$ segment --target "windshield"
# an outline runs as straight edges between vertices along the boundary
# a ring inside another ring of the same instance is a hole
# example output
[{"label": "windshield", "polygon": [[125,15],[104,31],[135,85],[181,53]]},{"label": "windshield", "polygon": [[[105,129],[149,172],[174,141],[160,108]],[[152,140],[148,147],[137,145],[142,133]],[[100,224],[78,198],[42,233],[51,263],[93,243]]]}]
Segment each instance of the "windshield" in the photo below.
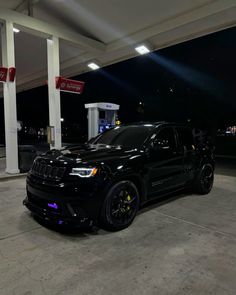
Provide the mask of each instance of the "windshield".
[{"label": "windshield", "polygon": [[126,126],[116,127],[107,131],[106,131],[90,141],[89,143],[94,144],[95,144],[118,145],[127,148],[140,148],[143,144],[146,139],[150,134],[154,127],[152,125],[144,126],[146,125],[139,126],[135,125],[133,126]]}]

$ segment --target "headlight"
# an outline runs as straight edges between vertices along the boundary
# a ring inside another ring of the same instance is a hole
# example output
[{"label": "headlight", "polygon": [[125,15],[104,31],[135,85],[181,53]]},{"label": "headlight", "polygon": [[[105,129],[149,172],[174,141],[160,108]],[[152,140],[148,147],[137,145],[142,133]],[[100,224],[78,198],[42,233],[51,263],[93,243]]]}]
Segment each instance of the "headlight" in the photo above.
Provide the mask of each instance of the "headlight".
[{"label": "headlight", "polygon": [[86,177],[86,178],[94,176],[97,172],[98,169],[96,168],[86,168],[82,167],[84,168],[72,168],[72,173],[71,171],[70,175],[82,177]]}]

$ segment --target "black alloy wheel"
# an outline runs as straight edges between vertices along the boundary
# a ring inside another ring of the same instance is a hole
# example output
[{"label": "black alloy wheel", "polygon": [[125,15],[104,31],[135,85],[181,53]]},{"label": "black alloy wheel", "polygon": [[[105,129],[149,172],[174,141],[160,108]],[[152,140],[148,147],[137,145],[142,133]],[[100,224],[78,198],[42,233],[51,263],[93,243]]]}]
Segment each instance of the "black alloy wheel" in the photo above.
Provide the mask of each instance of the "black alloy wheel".
[{"label": "black alloy wheel", "polygon": [[120,181],[111,187],[104,202],[103,208],[101,214],[101,220],[102,224],[105,228],[113,231],[117,231],[123,229],[127,227],[131,224],[135,217],[139,208],[139,194],[137,189],[135,185],[130,181]]},{"label": "black alloy wheel", "polygon": [[196,180],[196,183],[195,188],[196,186],[196,191],[201,194],[208,194],[211,190],[213,185],[214,179],[214,169],[212,165],[210,164],[205,164],[202,168]]}]

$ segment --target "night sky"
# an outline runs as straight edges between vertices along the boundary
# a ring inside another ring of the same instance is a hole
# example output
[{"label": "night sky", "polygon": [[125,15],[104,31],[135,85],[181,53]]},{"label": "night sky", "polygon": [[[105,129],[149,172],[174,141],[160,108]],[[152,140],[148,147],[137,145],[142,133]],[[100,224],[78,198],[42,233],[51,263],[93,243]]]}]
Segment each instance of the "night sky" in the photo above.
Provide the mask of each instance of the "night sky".
[{"label": "night sky", "polygon": [[[66,124],[76,123],[86,129],[86,113],[84,107],[84,103],[105,101],[117,103],[122,106],[118,116],[123,123],[142,120],[147,121],[157,121],[162,120],[184,122],[190,119],[193,125],[200,127],[217,128],[236,124],[236,28],[226,30],[164,49],[147,55],[141,56],[91,72],[76,77],[76,79],[85,81],[85,92],[81,95],[61,93],[62,115]],[[48,126],[48,113],[47,86],[17,94],[18,120],[22,120],[25,124],[33,126]],[[0,114],[1,126],[3,122],[3,104],[1,99],[0,104]],[[141,101],[142,105],[138,106]]]}]

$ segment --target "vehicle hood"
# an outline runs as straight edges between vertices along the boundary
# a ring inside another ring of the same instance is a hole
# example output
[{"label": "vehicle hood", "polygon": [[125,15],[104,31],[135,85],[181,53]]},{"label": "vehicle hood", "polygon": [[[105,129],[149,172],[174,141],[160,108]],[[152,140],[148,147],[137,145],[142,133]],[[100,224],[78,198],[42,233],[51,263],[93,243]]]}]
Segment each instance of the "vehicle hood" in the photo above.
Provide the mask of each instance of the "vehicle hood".
[{"label": "vehicle hood", "polygon": [[112,146],[101,144],[91,145],[93,144],[86,144],[78,146],[66,148],[59,150],[52,150],[47,152],[44,156],[51,160],[67,163],[66,164],[95,164],[103,162],[105,164],[118,162],[122,163],[131,157],[133,155],[138,153],[136,149],[130,150],[132,149],[125,149],[119,146]]}]

